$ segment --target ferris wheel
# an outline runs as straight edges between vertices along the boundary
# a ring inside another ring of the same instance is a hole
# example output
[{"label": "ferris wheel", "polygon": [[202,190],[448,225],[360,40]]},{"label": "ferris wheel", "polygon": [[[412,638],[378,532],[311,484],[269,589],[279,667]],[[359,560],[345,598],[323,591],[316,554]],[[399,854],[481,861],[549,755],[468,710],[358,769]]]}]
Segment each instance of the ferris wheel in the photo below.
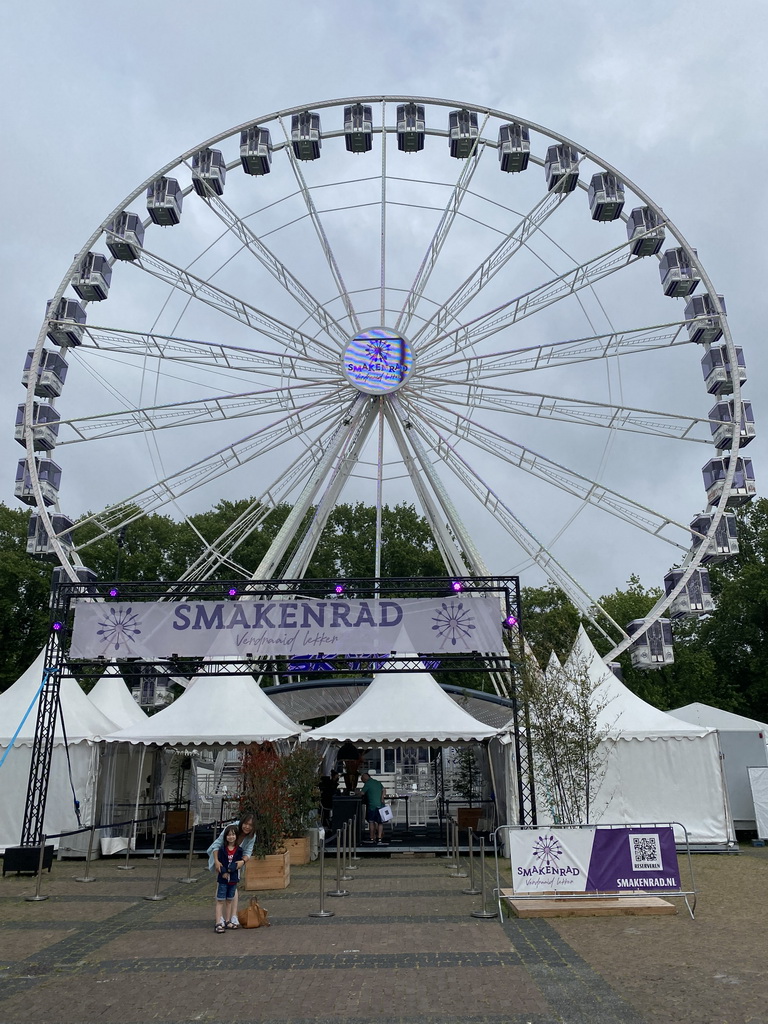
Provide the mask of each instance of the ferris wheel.
[{"label": "ferris wheel", "polygon": [[[732,508],[755,494],[752,464],[739,451],[755,435],[751,407],[740,398],[746,364],[728,329],[725,306],[695,252],[659,206],[619,170],[569,138],[517,116],[472,103],[421,97],[375,96],[317,102],[266,114],[200,143],[156,171],[108,214],[79,251],[50,300],[36,345],[27,353],[15,436],[27,450],[17,469],[15,494],[33,508],[27,550],[58,561],[68,579],[88,578],[88,546],[152,512],[187,518],[226,496],[255,500],[221,536],[203,537],[188,579],[203,579],[223,565],[235,576],[302,578],[332,509],[340,500],[362,500],[377,507],[370,574],[382,575],[382,505],[412,499],[425,514],[449,574],[484,575],[533,570],[560,586],[583,613],[599,620],[618,654],[667,621],[662,616],[710,610],[705,565],[738,550]],[[646,542],[669,551],[666,594],[646,619],[627,628],[604,617],[572,561],[610,558],[611,542],[643,553]],[[238,547],[280,502],[293,508],[254,574],[238,564]],[[684,504],[676,484],[703,472],[702,513]]]}]

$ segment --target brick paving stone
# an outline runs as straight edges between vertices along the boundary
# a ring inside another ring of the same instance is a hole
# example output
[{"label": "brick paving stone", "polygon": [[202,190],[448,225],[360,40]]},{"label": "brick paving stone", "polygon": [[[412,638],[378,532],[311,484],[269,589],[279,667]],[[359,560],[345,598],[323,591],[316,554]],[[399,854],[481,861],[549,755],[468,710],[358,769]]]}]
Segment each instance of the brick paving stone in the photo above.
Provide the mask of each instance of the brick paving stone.
[{"label": "brick paving stone", "polygon": [[[665,1024],[685,1020],[700,1024],[767,1024],[768,984],[765,979],[768,858],[758,853],[739,858],[697,858],[704,891],[696,922],[682,913],[673,918],[478,921],[469,915],[481,900],[460,893],[469,880],[451,878],[444,859],[364,858],[348,883],[351,896],[324,901],[335,917],[325,920],[307,917],[319,902],[318,864],[293,869],[290,889],[258,895],[273,919],[273,928],[216,935],[212,930],[213,886],[200,859],[201,881],[190,886],[178,883],[187,865],[178,860],[163,864],[160,903],[141,899],[154,890],[156,864],[138,861],[136,872],[118,872],[113,861],[95,863],[100,882],[83,884],[72,881],[82,864],[58,861],[42,886],[51,898],[43,903],[24,903],[23,893],[34,891],[34,879],[8,877],[0,887],[0,1023],[89,1024],[94,1021],[128,1024],[249,1021],[270,1024],[561,1024]],[[492,860],[485,874],[492,887]],[[326,873],[326,889],[336,881]]]}]

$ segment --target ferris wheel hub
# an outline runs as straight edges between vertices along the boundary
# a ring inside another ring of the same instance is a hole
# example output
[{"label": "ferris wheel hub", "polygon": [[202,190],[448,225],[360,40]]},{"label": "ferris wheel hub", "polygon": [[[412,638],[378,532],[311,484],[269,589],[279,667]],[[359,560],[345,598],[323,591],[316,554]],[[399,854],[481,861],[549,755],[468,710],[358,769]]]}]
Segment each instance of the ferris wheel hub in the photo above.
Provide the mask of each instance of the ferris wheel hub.
[{"label": "ferris wheel hub", "polygon": [[402,388],[408,381],[413,365],[413,350],[408,340],[401,333],[386,327],[378,326],[359,332],[345,345],[341,360],[343,373],[348,381],[358,390],[365,394],[375,396],[392,393]]}]

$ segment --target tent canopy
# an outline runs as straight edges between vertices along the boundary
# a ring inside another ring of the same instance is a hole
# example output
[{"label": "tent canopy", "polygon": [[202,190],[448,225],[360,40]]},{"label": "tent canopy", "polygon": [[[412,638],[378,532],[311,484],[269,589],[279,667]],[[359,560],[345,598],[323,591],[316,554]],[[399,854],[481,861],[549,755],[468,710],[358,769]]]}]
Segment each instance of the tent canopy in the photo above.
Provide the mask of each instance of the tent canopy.
[{"label": "tent canopy", "polygon": [[272,705],[269,699],[250,677],[231,675],[200,675],[177,700],[144,722],[123,729],[105,737],[108,741],[163,746],[237,745],[243,743],[271,741],[295,737],[301,732],[300,727]]},{"label": "tent canopy", "polygon": [[[33,746],[39,701],[35,697],[42,681],[45,664],[45,651],[42,651],[36,660],[11,687],[0,695],[0,746],[8,746],[33,699],[34,703],[13,745]],[[61,716],[57,716],[53,743],[58,745],[64,742],[61,720],[63,716],[67,739],[70,744],[85,741],[96,742],[115,730],[117,723],[96,707],[73,678],[61,678],[60,690]]]},{"label": "tent canopy", "polygon": [[484,740],[497,735],[499,730],[483,723],[468,713],[444,692],[428,672],[377,674],[363,694],[344,712],[332,722],[309,732],[306,738],[328,741],[349,741],[372,744],[399,743],[436,745]]},{"label": "tent canopy", "polygon": [[768,731],[768,725],[760,721],[716,708],[700,702],[695,702],[688,705],[668,711],[670,715],[685,722],[695,723],[701,726],[713,727],[723,731]]},{"label": "tent canopy", "polygon": [[146,722],[148,716],[132,697],[124,680],[118,669],[115,665],[108,665],[102,676],[88,694],[89,699],[104,715],[114,722],[118,729],[125,728],[138,723]]}]

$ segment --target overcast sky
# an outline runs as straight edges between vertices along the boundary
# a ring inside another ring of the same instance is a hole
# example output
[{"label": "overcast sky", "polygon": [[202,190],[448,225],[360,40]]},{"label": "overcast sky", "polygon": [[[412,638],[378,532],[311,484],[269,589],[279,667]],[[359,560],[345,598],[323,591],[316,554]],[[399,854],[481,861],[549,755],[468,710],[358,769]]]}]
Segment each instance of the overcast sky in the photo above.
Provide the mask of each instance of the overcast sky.
[{"label": "overcast sky", "polygon": [[[765,241],[768,225],[765,197],[768,15],[764,0],[708,0],[602,5],[575,0],[560,3],[432,0],[262,4],[222,0],[217,5],[190,0],[93,4],[40,0],[30,5],[4,4],[0,68],[5,189],[0,236],[4,306],[3,371],[0,380],[5,427],[0,436],[5,472],[0,479],[0,499],[14,507],[13,476],[22,449],[12,440],[14,411],[25,395],[19,381],[25,353],[35,342],[45,307],[75,253],[110,210],[158,168],[198,142],[266,112],[336,97],[389,94],[443,97],[500,108],[567,135],[620,169],[659,203],[699,253],[718,291],[725,295],[734,340],[745,349],[749,379],[743,395],[753,403],[759,436],[746,452],[754,461],[759,494],[764,491],[766,406]],[[578,538],[580,568],[596,595],[622,585],[633,568],[647,585],[660,585],[665,555],[650,561],[622,539],[623,555],[604,555],[603,536],[590,530]],[[516,567],[507,561],[491,568],[503,573]],[[700,478],[684,484],[701,491]]]}]

